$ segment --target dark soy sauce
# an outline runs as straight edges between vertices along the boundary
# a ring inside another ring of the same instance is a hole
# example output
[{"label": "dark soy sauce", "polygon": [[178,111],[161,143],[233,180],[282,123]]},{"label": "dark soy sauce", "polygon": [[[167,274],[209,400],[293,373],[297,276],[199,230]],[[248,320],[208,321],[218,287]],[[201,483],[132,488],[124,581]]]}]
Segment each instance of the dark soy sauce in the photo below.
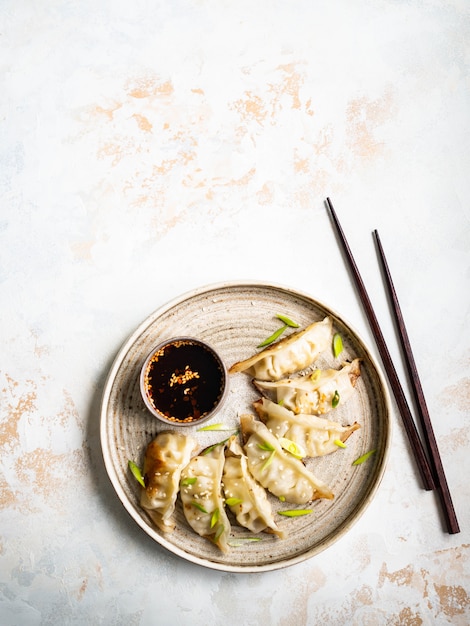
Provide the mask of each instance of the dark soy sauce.
[{"label": "dark soy sauce", "polygon": [[222,365],[211,351],[201,344],[188,340],[177,340],[164,346],[154,354],[148,365],[145,378],[145,387],[148,398],[154,408],[166,418],[175,422],[191,422],[196,421],[204,417],[213,410],[223,393],[224,373]]}]

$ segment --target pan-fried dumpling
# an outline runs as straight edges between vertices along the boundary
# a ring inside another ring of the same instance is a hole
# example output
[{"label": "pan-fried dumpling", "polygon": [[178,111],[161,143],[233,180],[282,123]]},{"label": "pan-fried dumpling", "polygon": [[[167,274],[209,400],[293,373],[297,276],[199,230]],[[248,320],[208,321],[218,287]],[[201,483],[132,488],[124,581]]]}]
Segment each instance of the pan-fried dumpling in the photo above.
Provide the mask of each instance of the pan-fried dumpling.
[{"label": "pan-fried dumpling", "polygon": [[166,533],[174,530],[175,524],[172,517],[179,488],[181,470],[189,463],[192,453],[196,450],[198,445],[195,439],[177,432],[161,432],[148,445],[145,454],[143,468],[143,476],[146,487],[142,490],[140,503],[157,526]]},{"label": "pan-fried dumpling", "polygon": [[361,426],[356,422],[350,426],[345,426],[322,417],[311,415],[296,414],[268,399],[264,398],[254,403],[257,414],[270,431],[277,437],[291,440],[304,452],[305,456],[316,457],[325,455],[339,450],[335,440],[346,441],[351,434]]},{"label": "pan-fried dumpling", "polygon": [[323,321],[313,323],[303,330],[292,334],[279,341],[247,359],[234,364],[230,369],[229,373],[246,372],[259,380],[268,381],[278,380],[287,374],[297,372],[311,365],[318,356],[330,345],[332,340],[332,318],[326,317]]},{"label": "pan-fried dumpling", "polygon": [[219,445],[207,453],[194,457],[184,469],[181,475],[181,483],[180,495],[183,505],[183,512],[188,523],[197,534],[212,541],[223,552],[228,552],[228,545],[227,541],[231,530],[231,526],[225,511],[221,488],[222,475],[225,458],[223,445]]},{"label": "pan-fried dumpling", "polygon": [[283,497],[288,503],[303,504],[321,498],[332,499],[334,496],[330,489],[307,469],[302,462],[291,454],[283,450],[277,438],[262,422],[258,421],[251,415],[241,415],[240,420],[241,430],[245,441],[244,448],[247,456],[249,469],[254,478],[274,495],[278,497]]},{"label": "pan-fried dumpling", "polygon": [[352,395],[358,378],[360,374],[360,359],[356,359],[350,363],[346,364],[339,370],[331,369],[321,370],[317,369],[313,373],[297,377],[284,379],[273,382],[254,380],[254,384],[261,393],[297,414],[323,415],[333,408],[333,399],[339,404],[344,404]]},{"label": "pan-fried dumpling", "polygon": [[223,481],[225,500],[226,504],[234,515],[240,525],[255,533],[266,531],[275,534],[281,538],[285,536],[275,523],[271,506],[265,490],[251,475],[248,469],[247,460],[239,443],[232,437],[228,445],[223,473]]}]

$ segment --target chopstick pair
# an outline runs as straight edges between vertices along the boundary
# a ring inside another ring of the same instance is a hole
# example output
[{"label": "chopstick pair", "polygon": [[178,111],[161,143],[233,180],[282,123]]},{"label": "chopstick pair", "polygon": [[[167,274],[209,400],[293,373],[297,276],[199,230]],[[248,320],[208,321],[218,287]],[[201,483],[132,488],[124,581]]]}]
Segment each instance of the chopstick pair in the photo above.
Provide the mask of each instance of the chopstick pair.
[{"label": "chopstick pair", "polygon": [[418,413],[427,449],[427,453],[420,437],[379,324],[363,281],[358,269],[346,238],[330,199],[328,197],[326,202],[353,276],[391,386],[423,482],[424,490],[437,490],[445,517],[448,534],[455,534],[461,531],[459,526],[427,407],[423,391],[397,296],[379,236],[378,231],[374,231],[379,254],[383,268],[388,292],[391,300],[412,390],[418,409]]}]

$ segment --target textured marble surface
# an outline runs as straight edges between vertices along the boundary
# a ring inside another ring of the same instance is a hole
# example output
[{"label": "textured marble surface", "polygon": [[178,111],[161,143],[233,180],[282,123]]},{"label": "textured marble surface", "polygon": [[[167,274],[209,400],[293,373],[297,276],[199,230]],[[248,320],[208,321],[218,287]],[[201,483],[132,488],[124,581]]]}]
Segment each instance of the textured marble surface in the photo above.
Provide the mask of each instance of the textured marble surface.
[{"label": "textured marble surface", "polygon": [[[98,624],[377,625],[465,625],[470,622],[469,353],[470,234],[470,5],[464,0],[365,0],[238,2],[207,0],[117,1],[3,0],[0,4],[0,489],[0,622],[5,625]],[[276,572],[239,575],[195,566],[163,550],[134,524],[116,497],[104,470],[99,437],[99,410],[104,381],[117,349],[144,318],[173,297],[204,284],[241,279],[272,281],[305,291],[340,311],[378,353],[324,208],[325,196],[331,196],[349,239],[400,373],[404,374],[371,234],[377,227],[389,258],[462,530],[452,537],[444,532],[435,496],[422,490],[395,404],[393,444],[385,477],[371,506],[346,536],[315,558]]]}]

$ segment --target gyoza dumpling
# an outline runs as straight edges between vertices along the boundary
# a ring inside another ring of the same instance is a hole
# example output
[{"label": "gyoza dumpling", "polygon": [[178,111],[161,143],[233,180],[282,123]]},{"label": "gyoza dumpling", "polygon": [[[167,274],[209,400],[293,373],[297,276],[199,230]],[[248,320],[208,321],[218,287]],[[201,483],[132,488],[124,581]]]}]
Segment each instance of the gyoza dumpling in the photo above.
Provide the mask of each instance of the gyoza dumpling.
[{"label": "gyoza dumpling", "polygon": [[251,475],[248,469],[247,460],[239,444],[233,436],[228,445],[223,473],[223,481],[225,500],[226,504],[234,515],[240,525],[255,533],[265,531],[273,533],[282,538],[286,537],[284,533],[279,529],[274,520],[272,509],[265,490]]},{"label": "gyoza dumpling", "polygon": [[330,489],[307,469],[302,462],[291,454],[283,450],[277,438],[262,422],[258,421],[251,415],[242,415],[240,419],[241,429],[245,441],[244,448],[248,461],[248,468],[255,479],[275,496],[284,498],[288,503],[303,504],[321,498],[332,499],[334,496]]},{"label": "gyoza dumpling", "polygon": [[291,411],[273,402],[266,397],[254,403],[258,416],[271,432],[278,438],[282,437],[293,441],[306,456],[314,457],[322,456],[339,450],[335,440],[345,441],[356,430],[361,426],[356,422],[351,426],[345,426],[314,415],[296,415]]},{"label": "gyoza dumpling", "polygon": [[323,415],[334,408],[332,403],[335,398],[335,406],[345,403],[352,396],[358,378],[360,374],[360,359],[356,359],[345,365],[339,370],[331,369],[321,370],[317,369],[313,373],[297,377],[284,379],[274,382],[267,382],[255,379],[253,382],[260,392],[297,414]]},{"label": "gyoza dumpling", "polygon": [[326,317],[323,321],[314,323],[303,330],[290,335],[263,350],[252,357],[234,364],[230,369],[229,373],[246,372],[259,380],[268,381],[278,380],[284,376],[301,370],[311,365],[321,352],[331,345],[332,337],[332,318]]},{"label": "gyoza dumpling", "polygon": [[223,445],[219,445],[208,453],[194,457],[184,469],[181,475],[181,486],[180,495],[183,505],[183,509],[185,517],[192,529],[200,536],[208,539],[218,546],[221,551],[227,552],[228,548],[227,540],[230,535],[231,526],[225,511],[221,488],[222,475],[225,458]]},{"label": "gyoza dumpling", "polygon": [[163,531],[168,532],[174,530],[175,524],[172,517],[179,488],[181,470],[189,463],[192,454],[197,448],[198,444],[195,439],[177,432],[161,432],[148,445],[145,454],[143,468],[143,476],[146,487],[141,492],[140,504],[147,512],[156,525]]}]

